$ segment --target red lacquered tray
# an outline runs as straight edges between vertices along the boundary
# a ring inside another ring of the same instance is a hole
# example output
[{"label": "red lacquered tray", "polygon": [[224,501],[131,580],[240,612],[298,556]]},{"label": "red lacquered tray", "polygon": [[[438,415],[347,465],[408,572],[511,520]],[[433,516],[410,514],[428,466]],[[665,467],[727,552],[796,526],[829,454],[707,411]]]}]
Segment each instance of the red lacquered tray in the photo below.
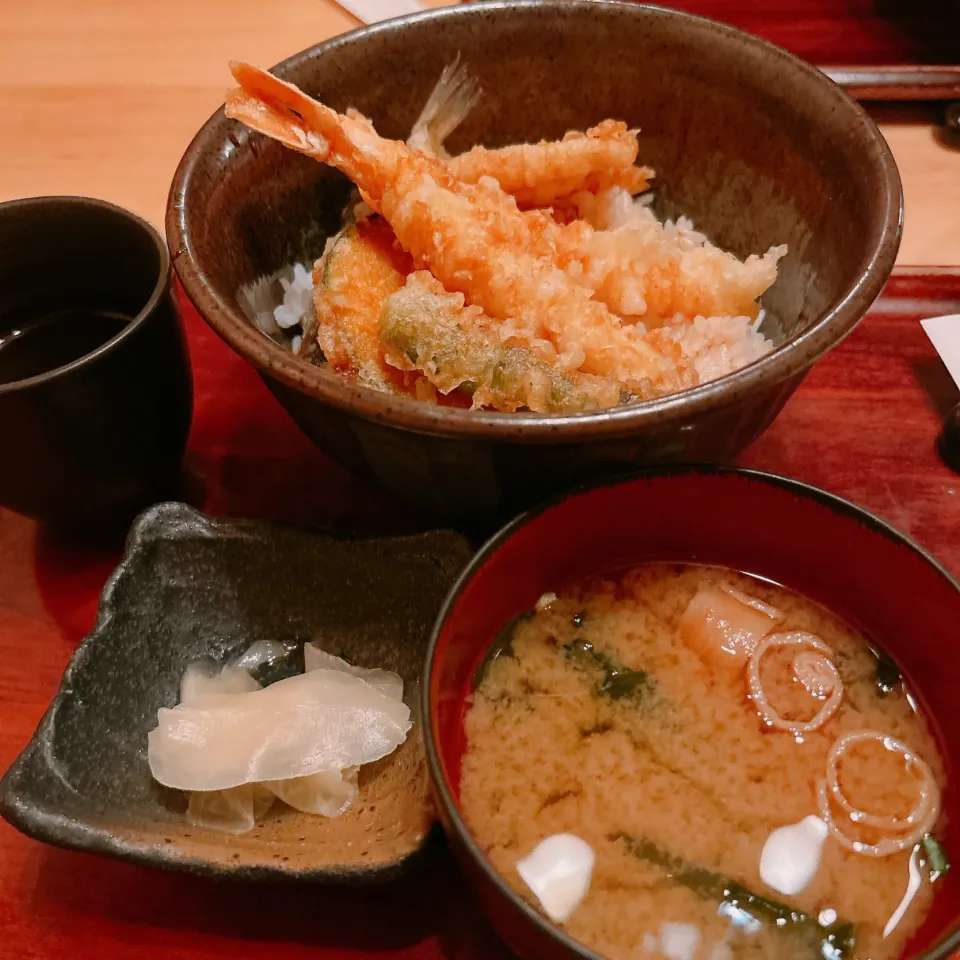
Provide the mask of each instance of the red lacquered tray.
[{"label": "red lacquered tray", "polygon": [[[105,960],[130,956],[150,960],[225,957],[331,960],[383,957],[459,960],[507,957],[468,897],[447,854],[439,845],[422,869],[398,885],[366,892],[299,887],[234,886],[149,870],[43,846],[0,824],[0,960]],[[898,271],[872,313],[842,345],[820,362],[768,432],[745,455],[742,463],[801,478],[858,502],[909,533],[956,573],[960,573],[960,479],[939,462],[934,445],[944,414],[960,397],[918,323],[920,317],[960,311],[960,271]],[[306,442],[249,366],[228,350],[190,309],[186,312],[196,387],[196,410],[188,457],[195,503],[214,514],[286,520],[321,526],[388,531],[403,529],[409,521],[377,492],[359,485]],[[96,552],[46,538],[32,523],[0,509],[0,769],[6,769],[29,738],[54,692],[70,655],[93,622],[98,593],[119,555],[112,550]]]},{"label": "red lacquered tray", "polygon": [[960,98],[960,13],[954,0],[753,0],[666,0],[663,5],[723,21],[765,38],[821,67],[855,96],[864,100],[944,100]]},{"label": "red lacquered tray", "polygon": [[681,10],[724,22],[769,40],[820,67],[858,99],[868,101],[923,101],[960,99],[960,14],[954,0],[634,0]]}]

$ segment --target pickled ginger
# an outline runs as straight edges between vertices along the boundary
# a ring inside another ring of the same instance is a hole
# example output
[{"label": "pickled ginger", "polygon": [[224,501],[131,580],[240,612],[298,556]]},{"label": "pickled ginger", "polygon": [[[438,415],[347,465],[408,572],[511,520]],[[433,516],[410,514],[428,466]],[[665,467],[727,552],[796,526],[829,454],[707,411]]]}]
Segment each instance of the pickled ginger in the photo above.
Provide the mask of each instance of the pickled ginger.
[{"label": "pickled ginger", "polygon": [[360,678],[338,670],[318,669],[282,680],[262,689],[243,693],[208,694],[197,707],[186,704],[158,710],[158,726],[148,734],[148,759],[153,777],[163,785],[180,790],[220,790],[245,784],[307,776],[326,771],[362,766],[386,756],[403,743],[411,727],[410,710],[402,701],[389,697]]},{"label": "pickled ginger", "polygon": [[402,700],[403,692],[403,680],[396,673],[381,669],[370,669],[354,666],[341,658],[325,652],[311,643],[303,645],[306,672],[321,669],[337,670],[362,679],[385,695],[397,700]]}]

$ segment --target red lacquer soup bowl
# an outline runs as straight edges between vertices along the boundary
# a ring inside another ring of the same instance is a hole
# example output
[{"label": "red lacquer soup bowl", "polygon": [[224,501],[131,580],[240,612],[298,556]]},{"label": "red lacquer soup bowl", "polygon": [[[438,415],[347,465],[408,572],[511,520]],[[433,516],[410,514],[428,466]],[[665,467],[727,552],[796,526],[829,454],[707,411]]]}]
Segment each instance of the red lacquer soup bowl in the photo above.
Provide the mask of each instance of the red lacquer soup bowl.
[{"label": "red lacquer soup bowl", "polygon": [[[473,676],[498,630],[545,594],[587,576],[652,561],[722,565],[772,580],[831,609],[894,659],[934,729],[947,769],[942,838],[947,852],[960,850],[960,805],[955,779],[960,766],[960,649],[960,584],[913,542],[868,513],[839,498],[794,481],[750,471],[686,469],[645,475],[586,489],[514,520],[483,547],[449,594],[434,631],[427,656],[422,697],[428,759],[444,827],[484,910],[507,943],[525,958],[598,957],[524,903],[498,875],[468,831],[459,809],[460,766],[464,747],[463,718]],[[904,957],[941,958],[960,946],[960,868],[937,880],[940,890],[928,919],[908,945]]]}]

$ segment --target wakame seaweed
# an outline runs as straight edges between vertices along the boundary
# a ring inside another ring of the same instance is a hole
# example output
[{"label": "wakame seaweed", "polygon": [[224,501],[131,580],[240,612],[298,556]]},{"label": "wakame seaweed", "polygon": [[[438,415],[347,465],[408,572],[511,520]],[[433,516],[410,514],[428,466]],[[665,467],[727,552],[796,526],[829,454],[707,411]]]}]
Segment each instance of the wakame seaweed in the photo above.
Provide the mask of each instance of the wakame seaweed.
[{"label": "wakame seaweed", "polygon": [[901,683],[901,675],[898,667],[886,654],[875,648],[871,649],[877,661],[875,669],[875,682],[877,695],[883,697],[888,695]]},{"label": "wakame seaweed", "polygon": [[513,657],[513,651],[512,646],[516,629],[521,623],[533,618],[535,611],[529,610],[521,613],[509,621],[496,634],[483,659],[474,673],[472,685],[475,691],[482,683],[492,663],[501,656]]},{"label": "wakame seaweed", "polygon": [[612,657],[597,650],[589,641],[578,639],[564,646],[563,651],[568,660],[590,667],[597,668],[602,671],[602,677],[597,688],[597,692],[613,699],[620,699],[642,697],[648,690],[652,683],[652,677],[647,671],[629,669]]},{"label": "wakame seaweed", "polygon": [[942,847],[932,835],[928,834],[924,837],[922,844],[930,874],[931,881],[935,881],[949,871],[951,867],[950,861]]},{"label": "wakame seaweed", "polygon": [[632,855],[661,869],[675,882],[680,884],[702,898],[718,901],[722,906],[786,933],[797,935],[809,940],[817,955],[827,960],[846,960],[853,957],[856,943],[854,924],[838,920],[828,925],[821,924],[814,917],[788,905],[754,893],[738,882],[688,862],[668,852],[652,841],[621,833],[611,836],[611,840],[622,840]]}]

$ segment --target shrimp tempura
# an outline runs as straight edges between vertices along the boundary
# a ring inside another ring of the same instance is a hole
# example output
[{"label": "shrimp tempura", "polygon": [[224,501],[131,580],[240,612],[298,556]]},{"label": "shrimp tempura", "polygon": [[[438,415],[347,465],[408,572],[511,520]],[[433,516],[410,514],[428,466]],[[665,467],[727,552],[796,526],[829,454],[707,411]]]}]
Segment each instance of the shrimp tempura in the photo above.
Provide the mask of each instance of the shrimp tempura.
[{"label": "shrimp tempura", "polygon": [[570,130],[560,141],[541,141],[535,144],[516,144],[497,149],[476,147],[447,161],[448,170],[458,179],[467,183],[475,183],[485,176],[491,177],[524,208],[550,206],[564,201],[581,192],[594,192],[620,186],[631,194],[637,194],[647,189],[654,172],[650,168],[634,166],[639,149],[636,131],[630,131],[622,121],[606,120],[584,133]]},{"label": "shrimp tempura", "polygon": [[232,73],[242,88],[227,95],[227,114],[297,150],[342,170],[358,187],[366,202],[390,223],[400,243],[419,265],[426,266],[448,291],[461,291],[470,303],[504,324],[508,334],[528,343],[544,338],[552,342],[560,370],[593,374],[617,381],[644,398],[676,388],[674,363],[651,346],[635,328],[627,327],[603,304],[595,300],[543,252],[543,233],[534,238],[529,224],[512,199],[487,179],[473,186],[454,179],[441,161],[411,150],[404,144],[378,137],[367,122],[341,115],[271,75],[246,64],[231,64]]},{"label": "shrimp tempura", "polygon": [[482,177],[491,177],[524,208],[566,205],[576,194],[620,187],[633,195],[646,190],[654,172],[648,168],[635,166],[639,150],[636,132],[628,130],[625,123],[608,120],[586,132],[570,131],[560,141],[541,141],[535,144],[515,144],[496,149],[478,146],[451,158],[443,145],[480,99],[481,92],[465,69],[459,66],[459,57],[444,69],[413,128],[407,142],[409,147],[446,160],[448,171],[465,183],[477,183]]},{"label": "shrimp tempura", "polygon": [[700,316],[758,316],[758,299],[777,279],[777,262],[786,252],[786,246],[772,248],[762,257],[752,255],[742,262],[732,254],[709,244],[691,241],[679,233],[671,234],[657,221],[632,222],[612,230],[578,231],[574,239],[574,251],[567,266],[568,271],[575,265],[575,273],[583,284],[594,291],[594,296],[625,319],[671,318],[679,315],[691,319]]}]

